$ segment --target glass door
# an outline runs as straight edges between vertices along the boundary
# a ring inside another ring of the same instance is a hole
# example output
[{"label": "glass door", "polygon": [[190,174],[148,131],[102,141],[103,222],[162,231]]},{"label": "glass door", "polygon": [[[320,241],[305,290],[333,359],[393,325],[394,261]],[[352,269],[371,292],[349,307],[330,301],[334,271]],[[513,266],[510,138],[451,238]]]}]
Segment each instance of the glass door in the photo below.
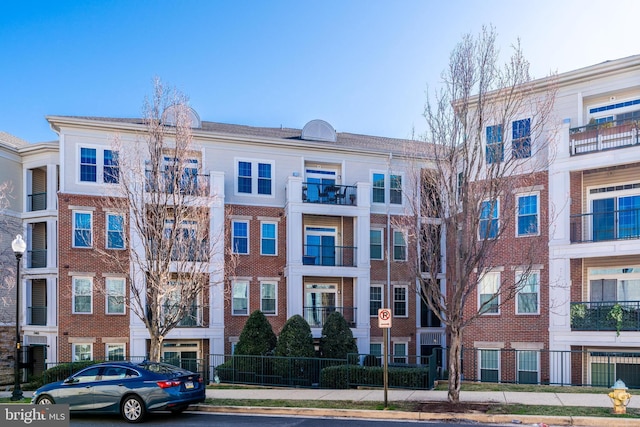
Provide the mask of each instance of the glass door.
[{"label": "glass door", "polygon": [[311,327],[322,327],[327,318],[330,313],[336,310],[337,298],[337,285],[333,284],[307,284],[305,288],[305,318]]},{"label": "glass door", "polygon": [[329,191],[334,188],[336,183],[337,171],[333,170],[306,169],[305,174],[306,184],[307,188],[306,192],[307,202],[316,203],[326,203],[330,196]]},{"label": "glass door", "polygon": [[335,243],[336,237],[336,229],[332,227],[305,227],[305,242],[304,265],[315,265],[332,266],[336,265],[336,247]]}]

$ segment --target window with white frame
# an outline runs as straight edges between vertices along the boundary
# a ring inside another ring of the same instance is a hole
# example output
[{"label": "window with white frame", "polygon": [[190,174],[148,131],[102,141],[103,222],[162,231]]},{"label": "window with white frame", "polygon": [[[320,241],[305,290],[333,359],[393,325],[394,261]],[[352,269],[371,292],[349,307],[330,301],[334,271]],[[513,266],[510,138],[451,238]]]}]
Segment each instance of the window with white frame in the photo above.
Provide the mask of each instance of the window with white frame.
[{"label": "window with white frame", "polygon": [[249,254],[249,221],[245,221],[233,220],[232,223],[232,235],[233,253],[240,254]]},{"label": "window with white frame", "polygon": [[408,363],[407,350],[407,342],[394,342],[393,347],[393,363]]},{"label": "window with white frame", "polygon": [[499,310],[500,298],[499,294],[500,286],[500,272],[488,272],[484,274],[479,283],[479,309],[482,314],[499,314]]},{"label": "window with white frame", "polygon": [[500,350],[496,349],[478,349],[479,355],[480,382],[500,382]]},{"label": "window with white frame", "polygon": [[263,314],[268,315],[273,315],[277,314],[277,284],[274,282],[261,282],[261,310]]},{"label": "window with white frame", "polygon": [[539,203],[539,194],[535,193],[536,194],[522,194],[516,196],[517,202],[517,236],[525,236],[538,235],[539,233],[540,208]]},{"label": "window with white frame", "polygon": [[384,204],[388,200],[390,204],[394,204],[399,205],[403,204],[403,176],[399,174],[389,174],[382,172],[372,172],[372,203]]},{"label": "window with white frame", "polygon": [[92,277],[73,277],[72,282],[72,300],[73,302],[72,313],[77,314],[92,314]]},{"label": "window with white frame", "polygon": [[524,273],[521,271],[516,271],[515,279],[517,288],[516,305],[516,314],[539,314],[539,300],[540,278],[540,271],[529,271],[528,273]]},{"label": "window with white frame", "polygon": [[370,231],[370,260],[384,260],[383,241],[383,229],[376,229],[372,228]]},{"label": "window with white frame", "polygon": [[372,187],[373,191],[372,202],[375,203],[385,203],[385,173],[373,173],[372,180]]},{"label": "window with white frame", "polygon": [[488,239],[493,239],[497,238],[499,229],[499,201],[497,200],[488,200],[481,202],[480,218],[479,223],[479,237],[481,240]]},{"label": "window with white frame", "polygon": [[[95,148],[84,147],[80,147],[80,159],[79,178],[80,182],[101,182],[109,184],[115,184],[119,182],[119,173],[118,152],[109,149],[103,150],[99,150]],[[101,158],[97,155],[101,152]]]},{"label": "window with white frame", "polygon": [[486,161],[488,164],[499,163],[503,161],[504,157],[504,150],[502,128],[502,124],[495,125],[486,127]]},{"label": "window with white frame", "polygon": [[88,211],[73,211],[73,247],[80,248],[92,247],[92,212]]},{"label": "window with white frame", "polygon": [[530,126],[531,122],[530,117],[526,119],[518,120],[512,122],[512,156],[517,159],[527,158],[531,157],[531,128]]},{"label": "window with white frame", "polygon": [[390,177],[390,204],[396,204],[400,205],[403,203],[402,196],[402,175],[396,175],[392,174]]},{"label": "window with white frame", "polygon": [[124,249],[124,219],[123,215],[119,214],[111,213],[106,213],[106,228],[107,234],[106,245],[107,249]]},{"label": "window with white frame", "polygon": [[104,150],[103,157],[103,182],[115,184],[119,182],[119,173],[118,152],[111,150]]},{"label": "window with white frame", "polygon": [[105,282],[106,290],[106,314],[125,314],[125,286],[126,282],[124,278],[106,278]]},{"label": "window with white frame", "polygon": [[370,347],[369,354],[377,356],[382,356],[382,343],[376,342],[370,342]]},{"label": "window with white frame", "polygon": [[265,196],[272,195],[274,191],[273,174],[273,162],[244,159],[236,161],[237,169],[237,185],[236,192],[242,194],[265,195]]},{"label": "window with white frame", "polygon": [[92,344],[89,343],[85,344],[77,344],[73,343],[72,346],[72,356],[74,362],[79,361],[88,361],[93,360],[92,353]]},{"label": "window with white frame", "polygon": [[640,266],[627,265],[623,267],[622,266],[605,268],[588,268],[589,286],[589,301],[594,302],[604,302],[609,303],[618,302],[623,303],[620,305],[635,306],[635,301],[640,301]]},{"label": "window with white frame", "polygon": [[370,317],[378,317],[378,310],[382,308],[382,301],[383,289],[381,285],[370,285]]},{"label": "window with white frame", "polygon": [[515,352],[517,353],[518,381],[519,384],[538,384],[539,372],[539,352],[535,350],[519,350]]},{"label": "window with white frame", "polygon": [[249,310],[249,304],[248,306],[249,298],[249,281],[237,281],[233,283],[232,290],[232,315],[248,315]]},{"label": "window with white frame", "polygon": [[94,148],[80,147],[80,181],[85,182],[97,182],[97,157],[96,152],[98,151]]},{"label": "window with white frame", "polygon": [[393,257],[394,261],[407,261],[407,245],[405,231],[395,230],[393,232]]},{"label": "window with white frame", "polygon": [[268,222],[264,221],[266,222],[261,222],[261,255],[277,255],[277,222]]},{"label": "window with white frame", "polygon": [[394,302],[393,300],[394,307],[394,311],[393,313],[394,317],[408,317],[408,299],[407,290],[408,290],[406,286],[395,286],[393,289],[393,294]]},{"label": "window with white frame", "polygon": [[125,344],[112,344],[106,343],[106,353],[107,361],[121,361],[125,360]]}]

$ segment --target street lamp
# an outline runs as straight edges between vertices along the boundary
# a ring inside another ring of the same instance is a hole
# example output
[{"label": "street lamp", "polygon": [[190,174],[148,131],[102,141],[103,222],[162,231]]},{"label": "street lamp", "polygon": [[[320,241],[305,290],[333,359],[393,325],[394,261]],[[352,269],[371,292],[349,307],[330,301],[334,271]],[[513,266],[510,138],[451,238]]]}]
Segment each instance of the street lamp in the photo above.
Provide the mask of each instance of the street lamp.
[{"label": "street lamp", "polygon": [[12,242],[12,249],[15,255],[17,263],[16,274],[16,342],[14,368],[14,387],[11,399],[13,401],[22,400],[23,394],[20,384],[20,357],[21,349],[20,326],[20,262],[27,246],[21,235],[17,235],[15,239]]}]

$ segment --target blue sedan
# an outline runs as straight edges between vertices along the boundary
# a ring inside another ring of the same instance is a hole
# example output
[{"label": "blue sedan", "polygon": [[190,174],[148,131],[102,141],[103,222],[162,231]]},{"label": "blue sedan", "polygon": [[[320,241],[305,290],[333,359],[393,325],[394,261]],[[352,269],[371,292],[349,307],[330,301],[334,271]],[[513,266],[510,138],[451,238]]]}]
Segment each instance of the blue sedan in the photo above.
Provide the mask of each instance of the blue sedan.
[{"label": "blue sedan", "polygon": [[143,421],[145,414],[150,411],[169,410],[175,413],[183,412],[190,404],[199,403],[205,401],[205,388],[201,375],[168,364],[147,362],[138,364],[127,362],[106,362],[90,366],[74,374],[65,380],[45,385],[35,390],[31,403],[48,405],[53,404],[68,404],[71,412],[89,412],[120,413],[126,421],[134,423]]}]

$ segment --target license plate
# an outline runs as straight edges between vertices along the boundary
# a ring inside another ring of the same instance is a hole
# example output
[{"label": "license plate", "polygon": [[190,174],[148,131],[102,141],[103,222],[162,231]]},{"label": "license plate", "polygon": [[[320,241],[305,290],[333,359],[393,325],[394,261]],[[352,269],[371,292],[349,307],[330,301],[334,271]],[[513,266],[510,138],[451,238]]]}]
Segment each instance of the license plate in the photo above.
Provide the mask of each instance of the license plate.
[{"label": "license plate", "polygon": [[185,388],[188,389],[193,389],[194,387],[194,386],[193,382],[189,381],[187,382],[185,382]]}]

